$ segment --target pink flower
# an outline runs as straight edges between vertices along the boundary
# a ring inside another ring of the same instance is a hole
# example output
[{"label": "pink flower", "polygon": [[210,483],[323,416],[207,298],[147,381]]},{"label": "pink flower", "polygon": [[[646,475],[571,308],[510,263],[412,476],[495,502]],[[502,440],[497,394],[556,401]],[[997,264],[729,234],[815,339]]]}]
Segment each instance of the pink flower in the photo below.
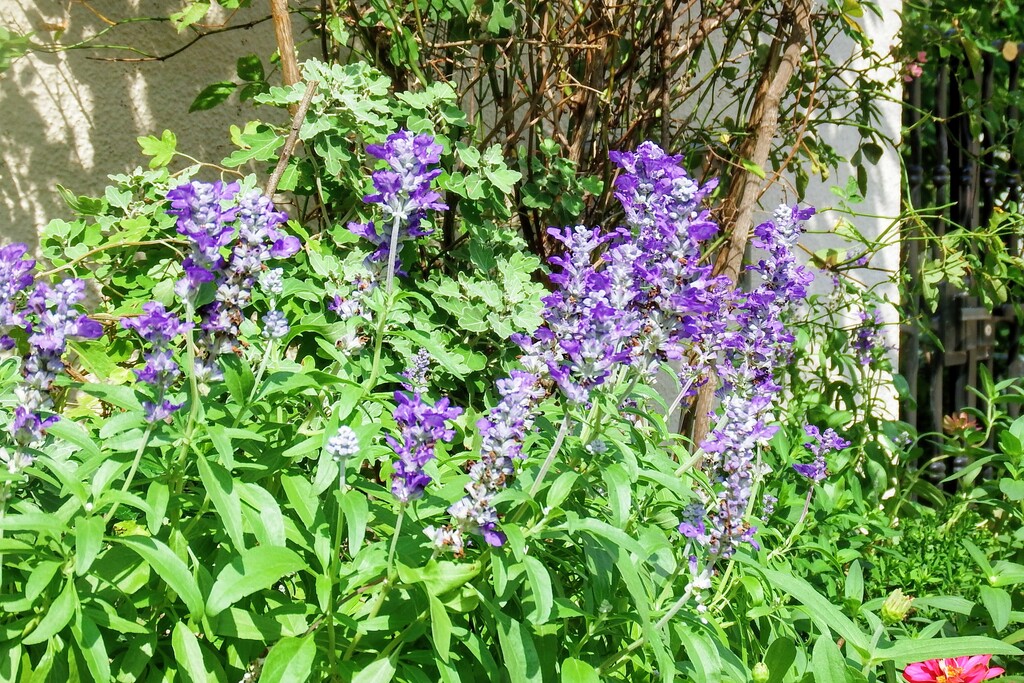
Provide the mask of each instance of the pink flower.
[{"label": "pink flower", "polygon": [[1004,669],[997,667],[989,667],[988,663],[992,655],[979,655],[971,657],[962,657],[942,659],[935,659],[908,665],[903,672],[904,679],[911,683],[976,683],[999,676],[1003,673]]}]

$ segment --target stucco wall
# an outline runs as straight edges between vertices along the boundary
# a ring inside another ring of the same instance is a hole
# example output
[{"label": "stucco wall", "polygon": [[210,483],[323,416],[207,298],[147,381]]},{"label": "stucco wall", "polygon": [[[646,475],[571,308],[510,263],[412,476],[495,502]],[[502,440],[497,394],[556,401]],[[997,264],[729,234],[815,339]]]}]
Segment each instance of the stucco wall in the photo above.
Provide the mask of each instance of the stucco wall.
[{"label": "stucco wall", "polygon": [[[70,214],[54,187],[58,183],[80,194],[102,193],[108,175],[146,164],[135,138],[171,129],[178,135],[178,149],[202,160],[219,160],[231,150],[227,127],[253,116],[251,104],[241,105],[235,97],[213,110],[188,114],[190,103],[205,86],[216,81],[235,80],[235,61],[250,52],[266,57],[276,48],[272,22],[266,21],[254,27],[204,38],[180,55],[161,62],[116,63],[91,60],[90,55],[138,57],[126,51],[73,50],[51,54],[30,53],[0,77],[0,239],[35,242],[37,231],[51,219]],[[53,39],[46,27],[65,26],[61,44],[71,44],[96,34],[107,25],[99,15],[109,18],[137,17],[174,11],[181,3],[93,0],[86,4],[67,0],[0,0],[0,25],[22,32],[36,32],[37,43]],[[101,37],[102,41],[135,46],[151,54],[164,55],[181,46],[189,38],[166,23],[145,22]],[[258,6],[232,18],[232,25],[254,21],[267,14],[265,3],[253,3]],[[265,107],[262,118],[274,114]],[[210,18],[218,21],[227,18],[224,14]]]}]

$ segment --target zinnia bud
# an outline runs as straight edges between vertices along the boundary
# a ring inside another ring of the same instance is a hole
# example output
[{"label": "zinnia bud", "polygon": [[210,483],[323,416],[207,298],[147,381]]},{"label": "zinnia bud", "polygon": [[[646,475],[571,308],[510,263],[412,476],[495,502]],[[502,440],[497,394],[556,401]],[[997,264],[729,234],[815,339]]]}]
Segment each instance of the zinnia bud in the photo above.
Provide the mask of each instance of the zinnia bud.
[{"label": "zinnia bud", "polygon": [[762,662],[759,662],[754,665],[752,672],[752,680],[756,683],[767,683],[770,678],[770,671],[766,664]]},{"label": "zinnia bud", "polygon": [[903,594],[901,589],[895,589],[885,600],[881,609],[881,616],[884,623],[890,625],[902,622],[909,612],[912,606],[913,598]]}]

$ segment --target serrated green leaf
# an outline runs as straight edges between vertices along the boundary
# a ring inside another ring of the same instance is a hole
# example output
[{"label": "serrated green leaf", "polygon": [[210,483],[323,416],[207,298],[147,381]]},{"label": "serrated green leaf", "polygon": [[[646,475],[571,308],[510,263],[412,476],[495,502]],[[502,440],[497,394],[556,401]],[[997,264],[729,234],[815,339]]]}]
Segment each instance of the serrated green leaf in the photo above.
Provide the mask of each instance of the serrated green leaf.
[{"label": "serrated green leaf", "polygon": [[152,157],[149,162],[149,167],[153,169],[164,167],[168,165],[175,155],[177,140],[175,134],[168,130],[164,130],[160,139],[153,136],[148,136],[138,137],[137,141],[141,148],[142,153],[146,156]]}]

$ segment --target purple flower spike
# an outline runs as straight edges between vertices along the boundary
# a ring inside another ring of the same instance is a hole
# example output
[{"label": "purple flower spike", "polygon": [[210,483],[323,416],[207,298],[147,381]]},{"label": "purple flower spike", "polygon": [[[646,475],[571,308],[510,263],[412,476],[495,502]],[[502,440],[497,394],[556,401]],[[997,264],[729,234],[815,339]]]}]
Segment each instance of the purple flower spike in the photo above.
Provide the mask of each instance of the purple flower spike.
[{"label": "purple flower spike", "polygon": [[79,312],[75,306],[85,298],[85,283],[77,279],[64,280],[53,287],[41,282],[28,292],[24,288],[31,280],[29,262],[21,258],[24,253],[21,244],[0,250],[0,269],[6,270],[15,282],[4,282],[0,287],[3,294],[9,293],[10,298],[0,303],[7,306],[8,322],[16,321],[23,326],[27,336],[28,352],[22,359],[21,371],[24,383],[16,390],[21,402],[11,424],[11,433],[20,446],[29,446],[41,441],[47,428],[58,420],[58,416],[43,417],[43,412],[52,410],[53,405],[50,393],[58,374],[64,370],[62,358],[69,339],[96,339],[102,335],[102,326]]},{"label": "purple flower spike", "polygon": [[806,434],[813,440],[803,445],[814,455],[814,460],[810,463],[795,463],[792,468],[799,474],[817,483],[823,481],[828,476],[828,472],[825,455],[838,452],[850,446],[850,442],[837,434],[832,428],[828,428],[822,433],[818,427],[811,425],[806,425],[804,429]]},{"label": "purple flower spike", "polygon": [[434,449],[438,441],[449,442],[454,438],[455,431],[446,425],[446,421],[456,419],[462,412],[461,408],[451,406],[448,398],[442,398],[433,406],[424,403],[420,392],[416,391],[411,394],[400,391],[394,394],[396,405],[393,415],[401,430],[401,441],[388,435],[387,440],[397,456],[391,489],[394,496],[402,503],[407,503],[422,496],[424,490],[431,480],[423,471],[424,465],[435,457]]},{"label": "purple flower spike", "polygon": [[545,394],[536,375],[521,371],[513,371],[509,377],[498,382],[497,388],[502,400],[476,423],[482,435],[481,458],[470,467],[470,481],[466,486],[467,495],[452,505],[448,511],[452,518],[452,524],[439,528],[431,527],[425,530],[437,549],[452,551],[456,556],[462,556],[469,541],[466,534],[480,534],[489,545],[498,546],[505,544],[505,536],[498,528],[498,514],[492,503],[493,497],[508,485],[515,471],[514,462],[523,458],[522,444],[534,420],[538,404]]},{"label": "purple flower spike", "polygon": [[[198,343],[200,351],[194,371],[205,381],[221,379],[222,374],[216,362],[218,355],[235,351],[243,309],[251,303],[253,287],[271,259],[291,257],[301,249],[300,241],[278,229],[287,221],[287,215],[275,208],[272,201],[257,190],[241,193],[238,183],[229,184],[194,181],[173,189],[166,194],[171,203],[170,214],[177,216],[178,231],[189,239],[193,251],[183,264],[186,276],[177,283],[176,291],[182,299],[194,303],[200,287],[211,282],[215,289],[214,300],[196,310],[201,319]],[[265,329],[272,338],[287,334],[287,324],[280,313],[271,313]]]},{"label": "purple flower spike", "polygon": [[153,423],[169,419],[172,414],[182,407],[182,403],[174,403],[167,399],[166,395],[180,374],[180,368],[174,360],[170,345],[175,338],[191,329],[191,323],[182,321],[175,315],[167,312],[163,304],[156,302],[149,302],[143,305],[143,314],[135,318],[122,318],[122,327],[137,332],[151,347],[143,368],[134,370],[138,381],[150,386],[155,400],[142,402],[147,422]]},{"label": "purple flower spike", "polygon": [[[441,195],[430,187],[432,182],[442,171],[434,166],[440,162],[442,147],[428,134],[415,135],[406,129],[389,135],[384,145],[369,145],[366,152],[387,163],[388,168],[375,171],[372,176],[375,192],[364,197],[364,202],[378,205],[384,216],[382,230],[371,221],[366,223],[350,223],[348,227],[351,232],[370,241],[376,248],[369,258],[371,262],[386,263],[389,258],[393,230],[399,230],[398,246],[411,238],[428,235],[433,232],[422,228],[422,223],[429,210],[442,211],[448,208],[441,200]],[[396,269],[401,266],[395,254]]]},{"label": "purple flower spike", "polygon": [[24,257],[29,248],[23,242],[0,247],[0,351],[12,348],[14,343],[9,335],[9,331],[24,324],[24,318],[19,309],[20,305],[19,301],[23,292],[32,285],[33,280],[32,271],[36,263],[33,259]]}]

